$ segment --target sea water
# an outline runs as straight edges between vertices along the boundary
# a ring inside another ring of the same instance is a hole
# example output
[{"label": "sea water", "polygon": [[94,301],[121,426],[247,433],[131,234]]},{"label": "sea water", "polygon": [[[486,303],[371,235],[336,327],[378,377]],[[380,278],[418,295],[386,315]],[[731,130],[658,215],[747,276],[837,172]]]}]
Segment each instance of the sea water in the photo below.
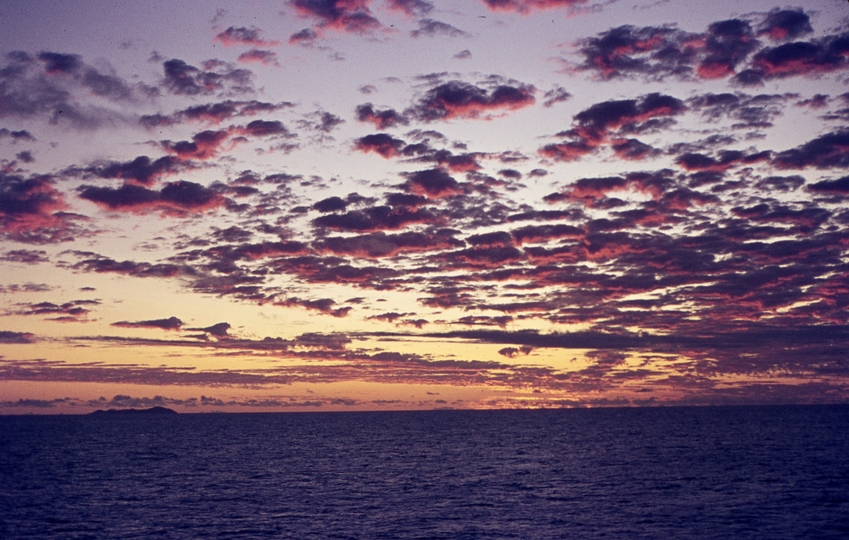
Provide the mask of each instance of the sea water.
[{"label": "sea water", "polygon": [[0,539],[158,538],[431,539],[509,538],[526,539],[575,538],[849,538],[849,406],[818,406],[331,413],[33,416],[0,416]]}]

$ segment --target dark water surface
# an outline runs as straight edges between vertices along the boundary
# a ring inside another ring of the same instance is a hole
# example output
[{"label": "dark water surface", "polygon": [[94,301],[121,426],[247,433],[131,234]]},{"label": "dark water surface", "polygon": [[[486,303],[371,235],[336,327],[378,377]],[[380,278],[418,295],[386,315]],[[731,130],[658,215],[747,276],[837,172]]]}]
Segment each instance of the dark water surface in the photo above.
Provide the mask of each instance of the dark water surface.
[{"label": "dark water surface", "polygon": [[807,406],[516,411],[447,411],[375,413],[227,414],[156,416],[0,416],[0,536],[4,538],[301,538],[459,538],[849,538],[849,406]]}]

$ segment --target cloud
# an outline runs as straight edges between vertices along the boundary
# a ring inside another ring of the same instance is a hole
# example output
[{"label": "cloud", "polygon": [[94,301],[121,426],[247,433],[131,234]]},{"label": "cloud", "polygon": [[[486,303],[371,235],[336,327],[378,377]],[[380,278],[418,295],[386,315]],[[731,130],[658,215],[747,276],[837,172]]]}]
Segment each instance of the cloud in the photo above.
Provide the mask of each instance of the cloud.
[{"label": "cloud", "polygon": [[346,121],[336,115],[326,111],[317,111],[305,115],[304,119],[300,120],[298,125],[301,127],[324,133],[330,133]]},{"label": "cloud", "polygon": [[454,119],[490,119],[497,115],[527,107],[535,103],[534,94],[536,90],[533,86],[522,84],[497,84],[489,89],[456,80],[433,87],[404,114],[422,122],[429,122]]},{"label": "cloud", "polygon": [[799,41],[762,49],[752,58],[751,85],[757,78],[770,79],[823,74],[847,68],[849,51],[849,32],[844,34],[827,36],[821,39],[808,42]]},{"label": "cloud", "polygon": [[807,189],[812,192],[817,193],[826,194],[849,195],[849,176],[845,176],[835,180],[825,180],[818,182],[809,185]]},{"label": "cloud", "polygon": [[204,332],[209,334],[218,338],[230,338],[228,332],[231,327],[230,323],[222,322],[223,323],[218,323],[208,327],[198,328],[188,328],[185,330],[191,331],[195,331]]},{"label": "cloud", "polygon": [[199,184],[187,181],[168,182],[161,190],[153,190],[133,184],[125,184],[118,188],[101,187],[84,185],[79,188],[79,197],[95,203],[105,209],[112,211],[128,211],[138,213],[144,213],[154,209],[168,215],[183,216],[191,212],[199,212],[224,206],[227,200],[216,192]]},{"label": "cloud", "polygon": [[314,227],[325,228],[339,231],[362,232],[377,232],[383,230],[394,230],[406,227],[407,225],[419,223],[426,224],[439,222],[438,217],[431,211],[425,208],[411,208],[404,206],[375,206],[360,210],[352,211],[341,214],[328,214],[311,220]]},{"label": "cloud", "polygon": [[21,249],[17,250],[10,250],[0,254],[0,260],[10,262],[26,264],[36,264],[44,262],[50,262],[46,251],[40,250],[32,250]]},{"label": "cloud", "polygon": [[294,7],[299,15],[315,19],[319,22],[315,28],[321,30],[328,29],[350,33],[364,34],[372,32],[382,27],[381,23],[374,17],[368,7],[369,0],[289,0],[290,4]]},{"label": "cloud", "polygon": [[696,67],[696,74],[703,79],[712,79],[723,78],[734,74],[737,66],[752,52],[758,47],[751,25],[746,21],[738,19],[730,19],[723,21],[715,22],[709,25],[705,38],[703,55]]},{"label": "cloud", "polygon": [[289,44],[299,44],[307,46],[311,45],[318,37],[317,31],[309,28],[305,28],[298,32],[292,34],[289,39]]},{"label": "cloud", "polygon": [[53,177],[40,175],[24,176],[0,172],[0,232],[5,238],[26,243],[50,243],[70,241],[75,233],[81,233],[73,223],[82,217],[64,212],[68,208],[64,195],[56,190]]},{"label": "cloud", "polygon": [[131,322],[127,321],[123,321],[112,323],[112,326],[126,328],[155,328],[165,330],[180,330],[184,323],[178,318],[173,316],[166,319],[144,320]]},{"label": "cloud", "polygon": [[513,12],[526,15],[534,11],[565,8],[570,8],[587,3],[587,0],[482,0],[489,10],[496,12]]},{"label": "cloud", "polygon": [[637,27],[630,25],[624,25],[602,32],[595,37],[582,39],[577,42],[578,51],[584,60],[577,69],[592,71],[602,78],[607,79],[640,75],[650,79],[662,79],[669,76],[688,78],[692,76],[693,66],[697,59],[704,40],[703,36],[686,33],[670,26]]},{"label": "cloud", "polygon": [[163,83],[165,89],[169,92],[176,95],[197,96],[216,95],[223,96],[237,94],[253,93],[253,74],[248,70],[235,67],[231,64],[217,60],[209,60],[203,63],[201,69],[191,65],[180,59],[170,59],[163,63],[165,77]]},{"label": "cloud", "polygon": [[[205,130],[193,135],[191,141],[179,141],[175,143],[169,140],[165,140],[160,142],[163,149],[175,155],[181,159],[194,159],[205,160],[217,156],[222,146],[228,139],[231,133],[227,130]],[[284,133],[285,129],[279,121],[267,122],[260,120],[254,120],[239,132],[238,134],[259,135]]]},{"label": "cloud", "polygon": [[407,181],[405,185],[406,190],[410,193],[427,197],[430,199],[437,199],[463,193],[463,187],[451,176],[441,169],[429,169],[407,174]]},{"label": "cloud", "polygon": [[275,112],[285,108],[293,107],[293,103],[287,102],[271,103],[254,100],[244,101],[225,100],[217,102],[192,106],[175,112],[169,115],[158,114],[148,115],[142,115],[139,120],[140,124],[150,129],[158,127],[169,126],[185,122],[198,122],[210,124],[218,124],[223,121],[235,117],[254,116],[258,114]]},{"label": "cloud", "polygon": [[813,31],[808,14],[801,10],[774,10],[770,13],[754,16],[760,19],[757,34],[748,20],[738,18],[714,22],[702,33],[684,32],[673,25],[640,27],[625,25],[600,33],[595,37],[581,39],[576,44],[583,60],[576,69],[593,72],[603,79],[638,76],[650,80],[662,80],[669,77],[685,80],[696,78],[705,79],[732,78],[732,83],[742,86],[759,86],[766,80],[796,76],[816,75],[844,69],[849,65],[846,56],[849,49],[849,37],[845,34],[833,34],[809,41],[799,41],[766,47],[756,37],[765,36],[774,41],[783,41],[800,37]]},{"label": "cloud", "polygon": [[818,169],[837,168],[844,168],[849,167],[849,131],[843,130],[837,130],[823,135],[809,141],[796,148],[783,151],[776,154],[773,160],[773,165],[781,169],[814,167]]},{"label": "cloud", "polygon": [[[79,55],[43,51],[34,56],[22,51],[15,51],[5,55],[6,63],[0,67],[0,118],[46,119],[55,124],[65,124],[77,129],[94,129],[118,122],[123,123],[128,121],[128,116],[121,109],[147,96],[148,88],[141,85],[131,85],[108,68],[98,69],[86,64]],[[15,132],[17,137],[26,139],[22,132]]]},{"label": "cloud", "polygon": [[[253,120],[244,126],[232,128],[230,132],[238,135],[258,137],[274,137],[291,138],[295,136],[279,121]],[[220,145],[228,134],[227,132],[219,131],[217,132],[203,132],[192,137],[197,148],[198,141],[201,145],[201,152],[207,152],[202,148],[205,143],[212,148],[216,145]],[[200,141],[197,138],[205,133],[210,133]]]},{"label": "cloud", "polygon": [[25,141],[32,142],[36,140],[34,136],[30,132],[26,130],[10,130],[6,128],[0,128],[0,139],[9,138],[16,142],[19,141]]},{"label": "cloud", "polygon": [[50,302],[28,303],[18,303],[12,308],[4,312],[3,315],[8,316],[14,315],[19,316],[42,316],[46,320],[61,322],[88,322],[88,316],[91,311],[90,306],[95,306],[101,303],[95,300],[75,300],[58,304]]},{"label": "cloud", "polygon": [[463,242],[454,238],[452,231],[438,231],[434,233],[408,232],[388,235],[382,231],[366,235],[347,237],[324,237],[313,244],[316,251],[322,254],[346,255],[346,256],[375,258],[396,256],[401,253],[435,251],[464,246]]},{"label": "cloud", "polygon": [[542,103],[546,107],[550,107],[557,103],[566,101],[572,97],[572,95],[562,87],[559,86],[549,91],[544,94],[545,101]]},{"label": "cloud", "polygon": [[770,94],[751,95],[743,93],[707,93],[688,98],[687,103],[692,110],[701,112],[702,118],[709,122],[714,122],[726,117],[737,121],[730,127],[734,129],[758,129],[772,127],[775,119],[783,114],[784,105],[791,97],[790,95]]},{"label": "cloud", "polygon": [[267,66],[280,67],[277,54],[272,51],[257,49],[252,49],[239,55],[237,61],[241,63],[258,63]]},{"label": "cloud", "polygon": [[370,122],[374,124],[376,128],[381,130],[401,125],[409,125],[409,119],[404,115],[399,113],[393,109],[387,109],[383,110],[375,109],[371,103],[367,103],[357,106],[356,111],[357,120],[361,122]]},{"label": "cloud", "polygon": [[620,130],[625,133],[641,133],[652,129],[656,124],[650,123],[653,119],[678,115],[682,113],[686,108],[685,104],[680,100],[671,96],[658,93],[649,93],[637,99],[621,100],[612,100],[596,104],[580,112],[573,117],[576,122],[575,128],[577,135],[589,141],[602,141],[613,131]]},{"label": "cloud", "polygon": [[792,10],[775,8],[767,14],[765,19],[759,28],[758,35],[768,37],[774,41],[782,41],[790,39],[794,39],[813,32],[809,16],[801,10]]},{"label": "cloud", "polygon": [[186,164],[173,156],[166,156],[153,160],[147,156],[139,156],[128,162],[104,161],[86,168],[69,170],[68,173],[82,173],[86,175],[92,175],[99,178],[117,178],[122,179],[131,184],[137,184],[143,186],[150,186],[162,178],[185,170]]},{"label": "cloud", "polygon": [[255,27],[237,27],[231,26],[215,36],[213,40],[227,46],[244,45],[254,47],[271,47],[279,45],[279,41],[269,41],[261,39],[262,30]]},{"label": "cloud", "polygon": [[35,342],[34,334],[26,332],[0,331],[0,343],[5,344],[30,344]]},{"label": "cloud", "polygon": [[293,297],[282,300],[275,301],[275,305],[286,307],[290,307],[297,306],[312,310],[335,317],[340,318],[347,316],[352,307],[348,306],[339,308],[335,308],[336,303],[334,300],[327,298],[316,300],[309,300]]},{"label": "cloud", "polygon": [[418,20],[419,28],[410,32],[411,37],[415,38],[424,37],[446,36],[447,37],[470,37],[470,34],[449,24],[427,18]]},{"label": "cloud", "polygon": [[403,140],[396,138],[384,133],[372,134],[356,139],[354,147],[355,149],[365,153],[374,152],[387,159],[399,155],[407,145]]},{"label": "cloud", "polygon": [[636,139],[622,137],[631,134],[649,133],[666,129],[675,122],[673,117],[681,114],[688,108],[682,101],[672,96],[656,93],[650,93],[635,99],[607,101],[595,104],[575,115],[572,129],[557,134],[570,138],[562,143],[550,144],[539,149],[540,155],[559,161],[574,161],[595,151],[600,145],[612,143],[617,154],[628,159],[641,159],[656,154],[654,150]]},{"label": "cloud", "polygon": [[388,7],[393,10],[400,11],[407,15],[412,17],[417,16],[422,16],[427,14],[434,9],[434,5],[430,2],[426,0],[388,0]]}]

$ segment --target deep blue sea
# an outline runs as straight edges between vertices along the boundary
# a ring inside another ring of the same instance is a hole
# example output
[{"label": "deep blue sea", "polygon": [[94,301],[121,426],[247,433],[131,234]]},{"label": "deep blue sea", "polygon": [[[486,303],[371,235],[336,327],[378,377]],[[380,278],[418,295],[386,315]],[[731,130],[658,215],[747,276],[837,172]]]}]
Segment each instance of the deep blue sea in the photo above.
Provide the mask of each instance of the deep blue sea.
[{"label": "deep blue sea", "polygon": [[435,539],[507,538],[528,539],[573,538],[849,538],[849,406],[746,407],[348,413],[200,414],[165,416],[0,416],[0,539],[158,538]]}]

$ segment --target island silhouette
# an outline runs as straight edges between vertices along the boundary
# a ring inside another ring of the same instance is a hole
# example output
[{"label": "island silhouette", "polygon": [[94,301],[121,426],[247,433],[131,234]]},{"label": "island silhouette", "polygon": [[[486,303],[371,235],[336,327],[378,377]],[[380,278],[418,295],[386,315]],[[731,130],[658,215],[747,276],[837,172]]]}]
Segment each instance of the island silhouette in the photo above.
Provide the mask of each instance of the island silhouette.
[{"label": "island silhouette", "polygon": [[98,409],[89,414],[95,415],[110,414],[108,415],[117,414],[123,415],[124,414],[153,415],[166,415],[179,414],[175,411],[166,407],[157,406],[145,409],[110,409],[106,410]]}]

